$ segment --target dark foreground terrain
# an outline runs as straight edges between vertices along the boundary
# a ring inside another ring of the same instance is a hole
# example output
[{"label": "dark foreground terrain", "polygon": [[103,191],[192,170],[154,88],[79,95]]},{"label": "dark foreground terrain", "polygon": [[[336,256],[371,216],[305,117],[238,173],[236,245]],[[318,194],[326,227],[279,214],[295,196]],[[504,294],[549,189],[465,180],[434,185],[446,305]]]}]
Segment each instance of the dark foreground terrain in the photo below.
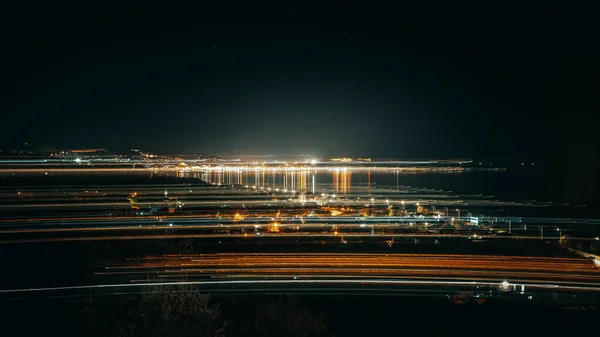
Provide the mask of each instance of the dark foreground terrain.
[{"label": "dark foreground terrain", "polygon": [[596,330],[600,315],[591,307],[569,309],[537,304],[526,305],[508,301],[490,301],[481,305],[456,305],[441,299],[405,297],[340,295],[328,296],[294,295],[214,296],[209,297],[183,288],[175,293],[159,294],[124,295],[102,298],[56,298],[2,302],[3,336],[37,336],[41,335],[64,336],[332,336],[439,336],[524,335],[551,336],[588,334]]},{"label": "dark foreground terrain", "polygon": [[[368,287],[324,290],[305,287],[297,290],[272,288],[248,291],[231,289],[224,292],[213,289],[197,289],[192,286],[175,285],[125,289],[108,292],[97,291],[13,293],[0,296],[0,315],[3,326],[3,336],[329,336],[478,336],[485,335],[504,336],[511,335],[561,336],[594,332],[600,315],[596,310],[597,302],[578,303],[572,295],[560,294],[559,301],[552,301],[550,294],[538,294],[533,301],[524,296],[495,295],[480,305],[471,300],[459,305],[447,297],[456,289],[440,291],[389,289],[382,291]],[[52,287],[71,285],[102,284],[104,280],[94,275],[102,266],[144,256],[171,255],[241,250],[247,252],[283,251],[310,252],[337,252],[335,245],[296,244],[266,245],[257,242],[235,247],[223,244],[182,240],[131,241],[130,242],[22,244],[2,246],[2,289]],[[383,244],[361,245],[366,252],[417,253],[422,251],[445,253],[499,254],[525,250],[532,255],[564,256],[558,245],[541,241],[536,244],[504,241],[502,245],[477,245],[451,244],[425,245],[410,243],[389,247]],[[337,247],[342,253],[344,244]]]}]

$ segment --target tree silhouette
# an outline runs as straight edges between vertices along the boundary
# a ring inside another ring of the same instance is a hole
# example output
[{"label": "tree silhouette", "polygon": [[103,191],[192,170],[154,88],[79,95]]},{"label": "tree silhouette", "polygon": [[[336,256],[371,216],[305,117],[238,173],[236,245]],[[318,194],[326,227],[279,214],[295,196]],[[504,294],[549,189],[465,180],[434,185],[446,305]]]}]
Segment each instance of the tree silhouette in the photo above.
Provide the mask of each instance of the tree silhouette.
[{"label": "tree silhouette", "polygon": [[334,335],[328,331],[328,317],[323,313],[314,313],[306,309],[299,307],[298,302],[292,298],[281,300],[268,303],[262,306],[258,313],[256,320],[256,337],[279,337],[283,336],[290,337],[330,337]]},{"label": "tree silhouette", "polygon": [[[97,310],[89,305],[85,307],[84,312],[90,323],[89,335],[109,335],[127,337],[155,337],[170,336],[219,337],[224,336],[228,322],[219,318],[221,311],[218,304],[211,304],[209,296],[198,292],[190,286],[181,284],[173,286],[150,286],[145,289],[139,298],[132,299],[124,303],[129,309],[119,315],[112,315],[105,306],[103,310]],[[113,328],[107,327],[110,323]]]},{"label": "tree silhouette", "polygon": [[220,309],[218,304],[210,304],[210,296],[198,292],[190,286],[180,284],[173,286],[154,286],[146,288],[142,295],[139,305],[140,311],[139,315],[141,332],[140,336],[181,336],[214,337],[223,336],[228,322],[219,319]]}]

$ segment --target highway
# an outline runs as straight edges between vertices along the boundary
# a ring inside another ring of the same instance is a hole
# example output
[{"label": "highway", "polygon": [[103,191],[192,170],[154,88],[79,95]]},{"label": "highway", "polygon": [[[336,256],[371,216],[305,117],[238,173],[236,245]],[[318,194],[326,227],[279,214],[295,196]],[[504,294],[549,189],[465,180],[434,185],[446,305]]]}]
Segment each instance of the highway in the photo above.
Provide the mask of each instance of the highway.
[{"label": "highway", "polygon": [[[194,215],[143,216],[113,217],[81,217],[16,219],[0,220],[0,244],[11,243],[77,241],[90,241],[181,238],[195,239],[230,239],[234,238],[245,239],[250,237],[273,238],[336,238],[342,242],[350,238],[380,238],[384,240],[393,240],[399,238],[427,238],[438,239],[463,238],[479,241],[502,239],[507,240],[560,240],[563,232],[555,230],[560,224],[565,232],[570,228],[577,231],[577,235],[570,235],[571,239],[595,242],[599,240],[593,227],[595,219],[588,223],[581,221],[570,224],[559,220],[527,218],[520,220],[527,221],[528,225],[516,220],[511,227],[511,233],[506,233],[506,226],[502,229],[492,229],[482,225],[472,225],[452,226],[459,220],[448,217],[378,216],[359,217],[347,216],[281,216],[266,213],[260,216],[252,215],[238,218],[234,215],[214,217],[211,213],[202,216]],[[509,220],[500,218],[500,222],[506,224]],[[542,237],[542,230],[546,225],[546,234]]]},{"label": "highway", "polygon": [[600,269],[595,267],[589,260],[570,258],[554,258],[511,256],[484,256],[420,254],[359,254],[281,253],[269,254],[228,253],[224,254],[198,254],[150,257],[123,265],[114,265],[105,267],[106,271],[96,273],[105,276],[112,275],[127,276],[130,282],[143,282],[148,280],[139,278],[140,273],[147,274],[164,281],[171,281],[183,278],[216,278],[220,279],[239,278],[295,278],[310,279],[315,277],[326,278],[399,279],[472,281],[494,283],[500,283],[507,279],[514,284],[527,284],[536,286],[547,285],[578,285],[593,288],[600,292]]},{"label": "highway", "polygon": [[45,288],[5,289],[0,291],[5,296],[23,296],[34,293],[45,293],[62,294],[93,289],[111,292],[121,292],[130,287],[138,288],[151,285],[194,284],[204,291],[274,291],[278,287],[308,289],[319,287],[321,291],[328,291],[331,287],[357,292],[376,289],[390,292],[417,287],[422,291],[449,292],[460,290],[474,291],[491,297],[500,294],[519,294],[531,298],[539,293],[581,292],[593,297],[600,295],[600,270],[587,259],[513,256],[489,256],[419,254],[295,253],[217,253],[213,254],[186,254],[151,256],[122,263],[110,264],[95,272],[97,284]]},{"label": "highway", "polygon": [[297,232],[298,233],[269,233],[259,234],[255,233],[247,234],[221,234],[217,233],[211,234],[204,234],[200,233],[192,234],[166,234],[162,233],[142,234],[129,234],[98,235],[94,233],[87,235],[48,237],[32,237],[0,240],[0,244],[32,243],[37,242],[62,242],[85,241],[108,241],[131,240],[151,240],[174,239],[207,239],[211,240],[228,239],[245,239],[254,238],[269,239],[311,239],[307,242],[316,242],[323,239],[336,239],[343,243],[347,243],[348,240],[353,239],[378,238],[382,241],[388,241],[393,244],[395,239],[405,238],[412,239],[429,239],[433,240],[448,239],[466,239],[479,241],[493,239],[518,240],[539,240],[539,238],[526,236],[513,236],[509,238],[493,236],[477,236],[462,234],[446,234],[442,235],[436,234],[379,234],[347,233],[343,234],[325,233]]}]

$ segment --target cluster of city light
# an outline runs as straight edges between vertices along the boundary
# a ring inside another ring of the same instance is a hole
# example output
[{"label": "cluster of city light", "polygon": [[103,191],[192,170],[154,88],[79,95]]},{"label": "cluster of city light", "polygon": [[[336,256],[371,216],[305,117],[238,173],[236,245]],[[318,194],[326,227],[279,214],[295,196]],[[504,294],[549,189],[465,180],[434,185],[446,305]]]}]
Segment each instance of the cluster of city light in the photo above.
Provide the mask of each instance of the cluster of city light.
[{"label": "cluster of city light", "polygon": [[359,171],[395,171],[406,172],[429,171],[450,171],[465,170],[465,168],[457,167],[392,167],[370,166],[338,166],[324,165],[320,166],[310,165],[295,166],[289,165],[278,166],[256,165],[190,165],[183,163],[178,167],[173,167],[153,168],[156,169],[176,170],[186,172],[272,172],[302,172],[315,171],[336,172]]}]

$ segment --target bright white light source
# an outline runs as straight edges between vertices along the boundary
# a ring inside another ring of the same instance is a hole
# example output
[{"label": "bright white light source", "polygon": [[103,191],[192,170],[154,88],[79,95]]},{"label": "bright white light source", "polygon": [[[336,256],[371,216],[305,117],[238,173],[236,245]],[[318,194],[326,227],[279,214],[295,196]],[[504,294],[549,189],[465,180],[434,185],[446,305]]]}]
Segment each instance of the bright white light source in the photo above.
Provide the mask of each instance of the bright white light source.
[{"label": "bright white light source", "polygon": [[80,163],[81,161],[81,159],[80,158],[76,158],[74,161],[77,163]]},{"label": "bright white light source", "polygon": [[510,285],[508,281],[504,280],[501,284],[502,288],[504,289],[508,289],[509,285]]},{"label": "bright white light source", "polygon": [[309,162],[313,165],[315,165],[317,162],[317,160],[315,159],[313,159]]}]

